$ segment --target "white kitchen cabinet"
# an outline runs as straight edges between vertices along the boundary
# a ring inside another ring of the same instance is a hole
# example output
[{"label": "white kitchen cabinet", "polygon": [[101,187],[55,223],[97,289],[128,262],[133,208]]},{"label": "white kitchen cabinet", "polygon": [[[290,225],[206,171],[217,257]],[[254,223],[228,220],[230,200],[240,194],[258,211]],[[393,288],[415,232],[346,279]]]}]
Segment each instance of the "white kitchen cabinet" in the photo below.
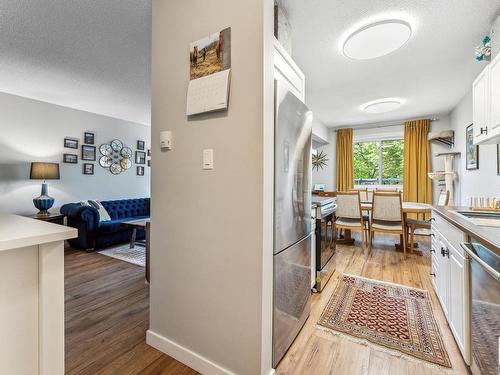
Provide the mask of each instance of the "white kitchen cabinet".
[{"label": "white kitchen cabinet", "polygon": [[470,365],[470,323],[469,304],[470,300],[469,289],[469,270],[464,253],[459,244],[466,241],[466,237],[464,233],[437,214],[433,212],[432,237],[431,247],[432,257],[432,274],[433,278],[432,282],[445,316],[458,346],[466,363]]},{"label": "white kitchen cabinet", "polygon": [[482,143],[487,137],[487,133],[489,122],[489,104],[490,98],[489,91],[490,93],[489,84],[490,84],[489,75],[490,70],[488,65],[473,82],[473,126],[474,144]]},{"label": "white kitchen cabinet", "polygon": [[274,78],[279,81],[284,83],[290,91],[296,95],[302,102],[305,102],[305,75],[296,64],[286,50],[281,45],[278,40],[274,37]]},{"label": "white kitchen cabinet", "polygon": [[479,75],[473,83],[473,124],[474,144],[500,143],[500,53]]}]

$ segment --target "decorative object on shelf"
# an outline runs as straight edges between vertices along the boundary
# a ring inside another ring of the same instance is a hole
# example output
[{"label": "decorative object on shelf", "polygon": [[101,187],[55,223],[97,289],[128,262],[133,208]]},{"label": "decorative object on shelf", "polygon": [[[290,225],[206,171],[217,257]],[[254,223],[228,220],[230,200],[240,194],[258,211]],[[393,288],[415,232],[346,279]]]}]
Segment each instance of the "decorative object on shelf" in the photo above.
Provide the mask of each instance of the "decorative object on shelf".
[{"label": "decorative object on shelf", "polygon": [[475,59],[478,61],[489,61],[491,58],[491,40],[490,38],[487,34],[483,39],[481,44],[476,47],[475,52]]},{"label": "decorative object on shelf", "polygon": [[466,170],[475,170],[479,169],[479,145],[474,146],[473,123],[466,128]]},{"label": "decorative object on shelf", "polygon": [[88,144],[93,145],[95,141],[95,134],[90,132],[85,132],[84,135],[84,144]]},{"label": "decorative object on shelf", "polygon": [[82,160],[91,161],[95,161],[96,159],[96,146],[82,145],[82,149],[81,158]]},{"label": "decorative object on shelf", "polygon": [[51,179],[56,180],[60,179],[59,163],[32,162],[30,172],[30,179],[43,180],[41,191],[41,195],[33,200],[34,205],[39,211],[37,215],[40,216],[46,216],[50,215],[49,210],[53,206],[55,199],[48,195],[48,184],[44,181]]},{"label": "decorative object on shelf", "polygon": [[77,164],[78,162],[78,156],[74,154],[63,154],[63,161],[64,163]]},{"label": "decorative object on shelf", "polygon": [[123,144],[123,142],[117,139],[113,139],[109,144],[102,144],[99,148],[100,154],[102,155],[99,159],[99,165],[105,169],[109,169],[111,173],[117,175],[128,169],[133,165],[131,160],[133,153],[131,148]]},{"label": "decorative object on shelf", "polygon": [[145,142],[140,140],[138,140],[137,143],[137,149],[140,150],[144,150],[145,148]]},{"label": "decorative object on shelf", "polygon": [[142,166],[137,166],[137,175],[140,176],[144,176],[144,167]]},{"label": "decorative object on shelf", "polygon": [[146,164],[146,153],[142,151],[136,151],[135,154],[135,163],[138,164]]},{"label": "decorative object on shelf", "polygon": [[448,206],[454,206],[454,182],[458,177],[457,171],[454,171],[453,165],[453,161],[455,157],[460,157],[462,153],[456,152],[450,152],[448,153],[440,153],[435,156],[438,157],[444,157],[445,171],[430,172],[428,175],[431,179],[439,182],[440,184],[444,179],[445,185],[445,191],[449,192]]},{"label": "decorative object on shelf", "polygon": [[79,143],[78,139],[70,138],[66,137],[64,140],[64,146],[65,148],[78,149],[78,143]]},{"label": "decorative object on shelf", "polygon": [[312,158],[312,162],[313,170],[315,169],[319,171],[319,169],[323,169],[327,164],[328,158],[327,160],[327,155],[322,152],[324,151],[320,151],[320,152],[313,155]]},{"label": "decorative object on shelf", "polygon": [[83,166],[83,174],[86,175],[93,175],[94,173],[94,164],[92,163],[84,163]]}]

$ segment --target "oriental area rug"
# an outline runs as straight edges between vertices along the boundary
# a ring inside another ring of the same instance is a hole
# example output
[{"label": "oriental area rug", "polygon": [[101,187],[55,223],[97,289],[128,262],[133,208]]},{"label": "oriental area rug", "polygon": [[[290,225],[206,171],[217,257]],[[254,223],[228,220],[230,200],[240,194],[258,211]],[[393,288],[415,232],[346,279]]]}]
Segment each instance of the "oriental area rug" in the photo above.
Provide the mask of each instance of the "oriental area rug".
[{"label": "oriental area rug", "polygon": [[318,323],[321,326],[392,349],[422,360],[446,367],[452,367],[447,353],[436,321],[433,315],[430,298],[427,291],[407,287],[344,274],[340,279]]}]

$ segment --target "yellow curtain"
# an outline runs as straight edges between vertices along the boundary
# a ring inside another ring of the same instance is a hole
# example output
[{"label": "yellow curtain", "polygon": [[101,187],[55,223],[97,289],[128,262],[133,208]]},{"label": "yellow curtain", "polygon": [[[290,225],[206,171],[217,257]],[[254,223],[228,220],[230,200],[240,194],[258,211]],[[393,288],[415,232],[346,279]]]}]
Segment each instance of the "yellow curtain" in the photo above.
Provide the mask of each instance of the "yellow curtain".
[{"label": "yellow curtain", "polygon": [[336,150],[336,183],[337,191],[347,191],[353,189],[354,184],[353,177],[353,129],[340,129],[337,131]]},{"label": "yellow curtain", "polygon": [[432,186],[430,178],[428,177],[431,167],[430,151],[429,146],[428,135],[430,128],[430,120],[426,119],[422,120],[408,121],[404,125],[404,171],[403,194],[403,201],[426,203],[432,203]]}]

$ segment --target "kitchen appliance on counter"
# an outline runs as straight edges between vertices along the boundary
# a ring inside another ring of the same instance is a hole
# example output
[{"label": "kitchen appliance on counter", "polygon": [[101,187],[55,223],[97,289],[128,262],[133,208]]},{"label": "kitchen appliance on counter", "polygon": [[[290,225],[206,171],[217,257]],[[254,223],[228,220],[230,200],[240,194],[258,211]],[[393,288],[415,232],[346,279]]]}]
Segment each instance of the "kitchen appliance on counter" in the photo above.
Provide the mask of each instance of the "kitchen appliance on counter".
[{"label": "kitchen appliance on counter", "polygon": [[334,240],[333,225],[333,215],[337,207],[334,198],[312,195],[312,203],[316,205],[315,247],[314,252],[316,268],[316,281],[315,290],[321,292],[335,270],[335,266],[333,256],[335,254],[336,244]]},{"label": "kitchen appliance on counter", "polygon": [[461,244],[470,263],[470,284],[471,302],[470,321],[471,337],[471,364],[470,368],[473,375],[497,375],[500,368],[499,350],[500,332],[500,257],[493,252],[481,245],[472,241],[471,243]]},{"label": "kitchen appliance on counter", "polygon": [[275,166],[274,197],[274,268],[273,303],[273,368],[277,365],[289,348],[310,314],[311,282],[311,248],[312,244],[311,221],[311,177],[312,173],[311,154],[312,124],[312,112],[281,83],[275,80]]}]

